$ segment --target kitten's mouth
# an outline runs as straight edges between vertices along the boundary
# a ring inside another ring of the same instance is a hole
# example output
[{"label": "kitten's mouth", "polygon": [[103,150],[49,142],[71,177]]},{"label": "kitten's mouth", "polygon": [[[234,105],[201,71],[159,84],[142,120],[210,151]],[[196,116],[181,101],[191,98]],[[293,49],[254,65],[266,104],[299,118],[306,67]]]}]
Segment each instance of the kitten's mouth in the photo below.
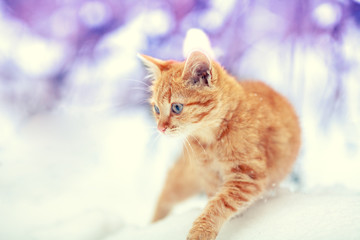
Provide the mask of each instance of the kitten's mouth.
[{"label": "kitten's mouth", "polygon": [[159,132],[164,135],[166,136],[173,137],[177,137],[181,135],[180,133],[181,132],[176,129],[166,128],[168,129],[160,130],[159,128]]},{"label": "kitten's mouth", "polygon": [[176,137],[180,135],[178,132],[168,131],[161,133],[166,136],[172,137]]}]

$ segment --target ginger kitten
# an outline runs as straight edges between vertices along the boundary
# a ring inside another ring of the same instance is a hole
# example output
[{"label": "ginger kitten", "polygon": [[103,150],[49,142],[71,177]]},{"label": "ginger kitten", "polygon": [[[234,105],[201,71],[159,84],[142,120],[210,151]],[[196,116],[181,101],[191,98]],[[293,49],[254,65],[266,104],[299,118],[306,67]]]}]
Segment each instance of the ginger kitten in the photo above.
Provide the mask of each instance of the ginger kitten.
[{"label": "ginger kitten", "polygon": [[216,62],[212,60],[204,53],[200,51],[192,51],[185,62],[159,60],[145,55],[140,56],[154,78],[152,86],[152,96],[150,100],[159,131],[166,135],[179,135],[186,136],[182,154],[174,166],[169,172],[155,212],[154,221],[164,218],[171,210],[175,204],[203,190],[209,196],[209,200],[201,215],[195,220],[188,235],[187,240],[210,240],[215,239],[223,224],[233,215],[242,211],[261,196],[268,188],[282,180],[290,171],[299,151],[300,143],[300,129],[298,120],[293,108],[285,98],[263,83],[246,81],[240,82],[230,75]]}]

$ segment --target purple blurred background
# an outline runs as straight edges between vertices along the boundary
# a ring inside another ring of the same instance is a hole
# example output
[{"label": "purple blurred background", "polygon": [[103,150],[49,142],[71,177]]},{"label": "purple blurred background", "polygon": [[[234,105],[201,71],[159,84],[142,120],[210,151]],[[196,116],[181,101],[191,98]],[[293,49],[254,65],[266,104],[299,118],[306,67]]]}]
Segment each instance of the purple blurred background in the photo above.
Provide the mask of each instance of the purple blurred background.
[{"label": "purple blurred background", "polygon": [[[165,59],[183,59],[181,48],[187,29],[194,27],[201,28],[209,35],[216,52],[217,58],[231,73],[240,77],[260,77],[276,86],[278,81],[289,95],[295,95],[293,100],[300,106],[307,96],[305,84],[318,85],[319,89],[313,88],[312,103],[320,109],[324,122],[335,115],[341,118],[349,113],[352,103],[349,103],[349,85],[356,85],[357,81],[351,79],[359,60],[360,1],[350,0],[307,0],[285,1],[256,0],[205,1],[201,0],[167,1],[125,1],[107,0],[99,1],[79,0],[75,1],[65,0],[50,1],[46,0],[5,0],[0,2],[0,79],[1,83],[0,96],[4,107],[16,114],[32,114],[54,108],[63,102],[88,106],[105,102],[121,106],[138,105],[147,93],[130,90],[136,85],[142,84],[131,80],[143,81],[143,73],[135,56],[139,52]],[[299,56],[305,52],[309,52],[313,60]],[[271,64],[270,72],[266,72]],[[317,78],[316,74],[324,75]],[[315,66],[308,61],[314,61]]]}]

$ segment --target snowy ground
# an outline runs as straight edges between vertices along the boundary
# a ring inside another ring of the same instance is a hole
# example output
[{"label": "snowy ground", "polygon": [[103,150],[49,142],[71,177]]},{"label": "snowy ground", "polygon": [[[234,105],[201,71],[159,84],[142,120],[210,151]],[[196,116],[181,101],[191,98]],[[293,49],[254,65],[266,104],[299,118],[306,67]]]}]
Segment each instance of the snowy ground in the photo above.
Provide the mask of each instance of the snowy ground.
[{"label": "snowy ground", "polygon": [[[360,239],[360,196],[346,195],[342,195],[331,193],[307,193],[309,194],[299,193],[284,192],[268,199],[260,201],[241,215],[236,216],[225,225],[218,236],[218,240],[257,239],[272,239],[276,240],[295,239],[324,239],[328,240],[349,239]],[[190,229],[192,221],[200,214],[200,209],[195,209],[179,215],[174,215],[160,222],[148,227],[142,228],[126,228],[118,234],[105,239],[108,240],[118,240],[122,239],[141,240],[169,239],[176,240],[182,240],[186,239],[187,231]]]},{"label": "snowy ground", "polygon": [[[75,114],[66,113],[62,110],[32,118],[16,125],[3,114],[0,118],[1,128],[0,145],[0,240],[120,240],[184,239],[191,224],[205,202],[204,198],[195,198],[178,208],[171,216],[153,226],[148,224],[166,172],[180,149],[177,140],[158,137],[155,131],[153,122],[145,110],[140,110],[114,114],[93,113]],[[230,221],[219,235],[219,239],[270,239],[314,239],[360,239],[360,197],[357,161],[351,166],[347,176],[339,180],[337,176],[331,181],[327,180],[334,169],[331,160],[324,171],[318,171],[319,164],[314,167],[303,159],[303,169],[307,171],[304,191],[298,192],[280,189],[278,193],[260,201],[246,212]],[[331,183],[322,187],[314,187],[326,181]],[[317,175],[321,179],[317,181],[311,180]],[[338,167],[342,171],[345,176],[346,171]],[[318,152],[312,156],[320,156]]]}]

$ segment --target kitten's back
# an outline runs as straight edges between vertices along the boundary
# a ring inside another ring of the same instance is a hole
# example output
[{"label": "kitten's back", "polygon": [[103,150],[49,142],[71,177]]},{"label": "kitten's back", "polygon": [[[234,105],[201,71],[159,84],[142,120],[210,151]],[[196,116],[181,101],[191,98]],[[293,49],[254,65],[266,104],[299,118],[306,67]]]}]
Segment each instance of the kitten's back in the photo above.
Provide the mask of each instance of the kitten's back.
[{"label": "kitten's back", "polygon": [[240,81],[239,83],[243,88],[248,97],[248,101],[251,102],[254,108],[260,108],[265,109],[263,113],[263,125],[264,123],[262,144],[267,157],[267,162],[269,177],[269,184],[277,183],[287,176],[291,169],[299,151],[301,139],[301,132],[298,119],[294,109],[288,100],[283,96],[264,83],[256,81]]}]

